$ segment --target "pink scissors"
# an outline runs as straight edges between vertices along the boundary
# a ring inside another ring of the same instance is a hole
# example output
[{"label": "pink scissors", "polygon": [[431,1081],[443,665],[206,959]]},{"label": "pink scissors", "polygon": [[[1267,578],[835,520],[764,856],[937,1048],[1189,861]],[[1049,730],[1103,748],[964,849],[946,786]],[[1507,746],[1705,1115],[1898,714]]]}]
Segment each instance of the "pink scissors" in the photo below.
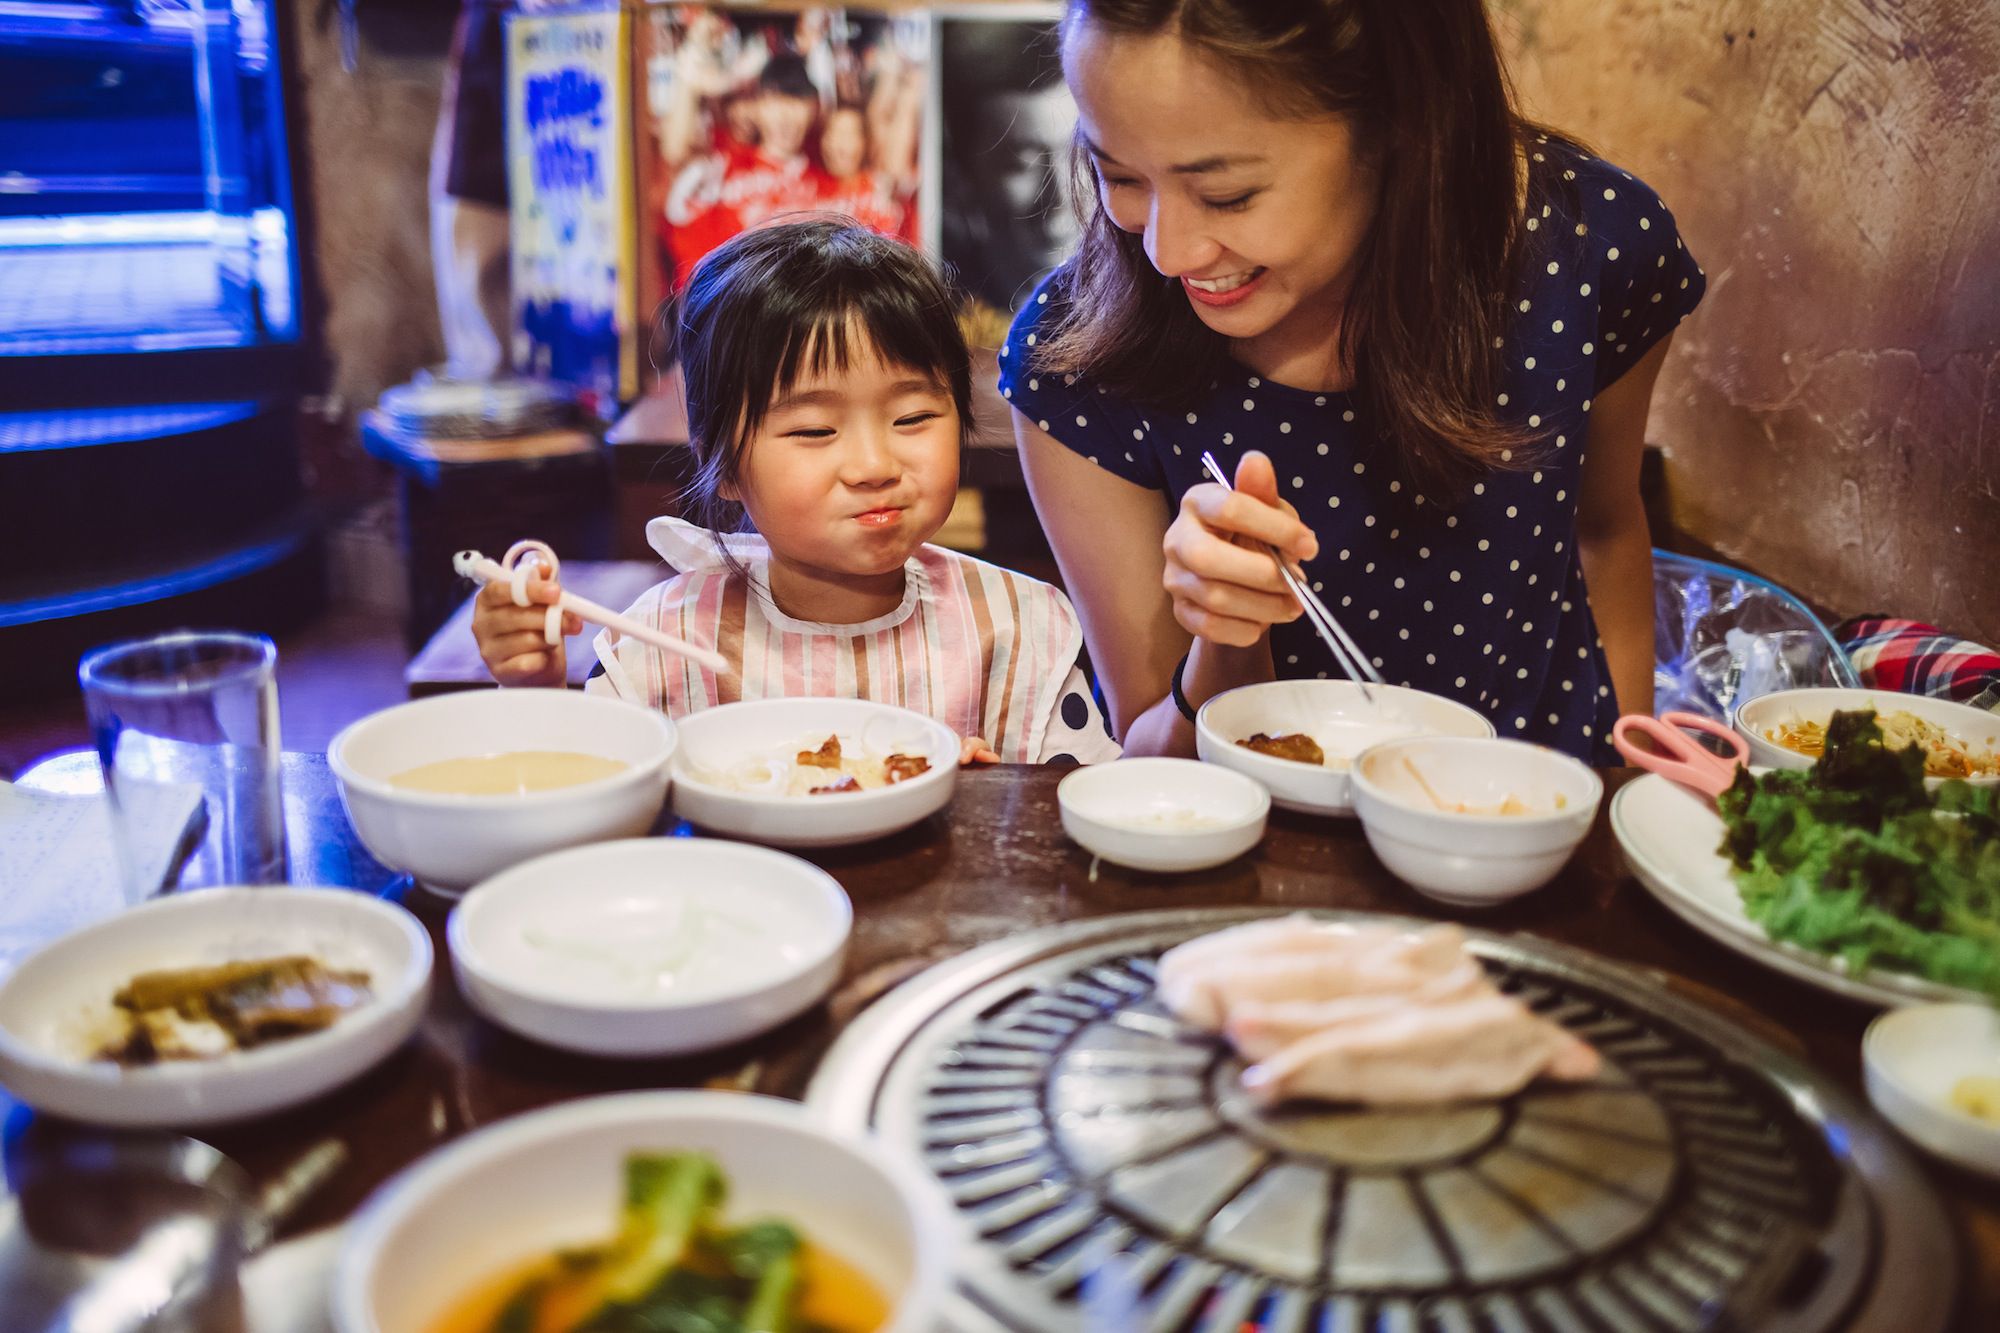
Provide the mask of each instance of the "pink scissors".
[{"label": "pink scissors", "polygon": [[[1614,724],[1612,735],[1616,750],[1632,765],[1660,774],[1713,800],[1731,787],[1738,767],[1748,764],[1749,744],[1731,729],[1704,716],[1672,710],[1658,718],[1645,715],[1626,715]],[[1734,758],[1722,758],[1685,733],[1683,728],[1718,737],[1727,742]],[[1652,749],[1639,747],[1630,737],[1633,732],[1643,733],[1652,743]]]}]

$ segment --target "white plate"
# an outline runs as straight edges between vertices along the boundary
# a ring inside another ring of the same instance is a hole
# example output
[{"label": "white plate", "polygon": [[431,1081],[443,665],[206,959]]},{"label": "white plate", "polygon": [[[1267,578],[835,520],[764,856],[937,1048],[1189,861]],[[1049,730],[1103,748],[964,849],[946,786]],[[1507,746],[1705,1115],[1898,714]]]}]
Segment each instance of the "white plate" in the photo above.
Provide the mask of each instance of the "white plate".
[{"label": "white plate", "polygon": [[1990,1003],[1912,1006],[1879,1016],[1870,1025],[1863,1039],[1864,1081],[1871,1103],[1912,1141],[1940,1158],[2000,1181],[2000,1127],[1953,1106],[1950,1096],[1960,1079],[1970,1076],[2000,1077],[2000,1015]]},{"label": "white plate", "polygon": [[[402,1044],[417,1026],[428,999],[433,958],[429,935],[407,910],[348,889],[263,887],[205,889],[156,900],[62,937],[31,956],[0,985],[0,1080],[15,1097],[45,1111],[92,1123],[125,1127],[194,1127],[247,1119],[309,1100],[363,1073]],[[113,994],[138,972],[307,953],[332,967],[366,970],[374,998],[327,1029],[206,1060],[171,1061],[130,1069],[88,1057],[111,1016]]]},{"label": "white plate", "polygon": [[471,1005],[496,1023],[533,1039],[588,1054],[633,1058],[683,1054],[717,1047],[775,1027],[817,1003],[838,979],[852,922],[852,907],[842,887],[823,870],[787,853],[725,841],[676,837],[626,840],[561,851],[519,865],[477,886],[452,912],[447,931],[455,973]]},{"label": "white plate", "polygon": [[[1371,745],[1405,736],[1427,735],[1493,737],[1494,726],[1475,710],[1428,692],[1397,686],[1372,686],[1377,702],[1372,706],[1352,680],[1279,680],[1240,687],[1208,699],[1196,715],[1197,751],[1200,759],[1235,770],[1264,783],[1278,807],[1315,814],[1353,816],[1354,804],[1348,764]],[[1264,755],[1236,743],[1258,732],[1273,735],[1304,733],[1316,739],[1328,759],[1347,762],[1320,766]]]},{"label": "white plate", "polygon": [[1056,790],[1064,832],[1088,851],[1118,865],[1151,872],[1169,873],[1192,871],[1227,863],[1256,846],[1264,834],[1270,803],[1268,792],[1257,781],[1219,766],[1178,758],[1133,758],[1079,768],[1062,779]]},{"label": "white plate", "polygon": [[334,1324],[341,1333],[403,1333],[435,1327],[443,1313],[501,1273],[554,1250],[598,1241],[616,1230],[625,1157],[633,1151],[700,1150],[714,1155],[729,1179],[725,1216],[731,1222],[766,1216],[790,1220],[805,1237],[853,1265],[889,1298],[894,1311],[881,1333],[933,1333],[962,1242],[962,1225],[939,1188],[919,1164],[876,1140],[831,1131],[799,1103],[740,1093],[653,1091],[576,1100],[492,1124],[427,1156],[383,1187],[349,1223],[334,1281]]},{"label": "white plate", "polygon": [[[709,831],[781,847],[828,847],[858,844],[894,833],[926,819],[950,801],[958,772],[959,740],[947,726],[914,711],[865,700],[805,697],[768,699],[724,705],[689,715],[680,722],[680,748],[674,759],[673,807],[677,815]],[[863,791],[820,796],[738,791],[717,779],[747,765],[814,749],[835,733],[843,738],[843,749],[860,753],[865,745],[926,757],[931,769],[907,781]]]},{"label": "white plate", "polygon": [[1669,910],[1709,936],[1759,962],[1828,991],[1873,1005],[1894,1006],[1930,1001],[1986,1001],[1979,993],[1892,971],[1873,969],[1854,976],[1837,959],[1796,945],[1772,940],[1744,911],[1728,858],[1717,851],[1725,831],[1721,818],[1707,801],[1661,776],[1649,773],[1626,784],[1612,800],[1611,825],[1633,873]]}]

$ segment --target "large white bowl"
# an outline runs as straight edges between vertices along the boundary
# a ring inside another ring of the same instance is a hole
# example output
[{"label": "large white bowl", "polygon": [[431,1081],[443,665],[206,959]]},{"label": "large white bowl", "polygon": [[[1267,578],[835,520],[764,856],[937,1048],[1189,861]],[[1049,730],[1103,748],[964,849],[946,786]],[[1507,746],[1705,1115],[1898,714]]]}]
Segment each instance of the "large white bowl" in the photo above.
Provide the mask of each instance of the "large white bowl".
[{"label": "large white bowl", "polygon": [[[1399,686],[1372,686],[1378,703],[1371,705],[1353,681],[1315,680],[1278,681],[1240,687],[1209,699],[1196,714],[1197,751],[1201,759],[1241,772],[1265,784],[1277,806],[1309,813],[1346,816],[1354,812],[1349,763],[1372,744],[1408,735],[1491,737],[1495,732],[1490,722],[1473,709],[1429,693]],[[1273,735],[1304,733],[1315,738],[1330,762],[1322,767],[1268,756],[1236,743],[1258,732]]]},{"label": "large white bowl", "polygon": [[838,979],[852,922],[852,906],[842,887],[824,871],[796,857],[768,849],[709,839],[653,838],[618,841],[555,852],[521,864],[479,885],[454,908],[448,926],[449,948],[461,990],[485,1017],[528,1038],[597,1056],[654,1057],[706,1050],[770,1029],[817,1003]]},{"label": "large white bowl", "polygon": [[858,1268],[893,1301],[893,1315],[881,1333],[933,1333],[961,1243],[960,1225],[938,1188],[919,1167],[874,1140],[841,1135],[822,1127],[797,1103],[737,1093],[665,1091],[633,1093],[575,1101],[496,1123],[433,1153],[384,1186],[350,1223],[336,1270],[332,1318],[339,1333],[425,1333],[453,1305],[499,1275],[554,1250],[601,1241],[615,1231],[625,1155],[633,1151],[701,1150],[715,1155],[729,1179],[727,1217],[734,1223],[772,1215],[794,1223],[805,1237]]},{"label": "large white bowl", "polygon": [[[256,887],[194,890],[150,902],[62,937],[39,950],[0,983],[0,1081],[12,1095],[41,1110],[87,1122],[124,1127],[196,1127],[246,1119],[309,1100],[358,1076],[403,1044],[420,1021],[429,996],[433,956],[428,934],[407,910],[346,888]],[[306,953],[331,966],[367,971],[374,998],[327,1029],[206,1060],[175,1061],[128,1069],[91,1058],[111,1019],[113,994],[139,972]]]},{"label": "large white bowl", "polygon": [[[1425,895],[1458,906],[1492,906],[1543,886],[1559,872],[1590,829],[1603,794],[1600,777],[1584,763],[1554,750],[1517,740],[1451,737],[1417,737],[1378,744],[1359,756],[1353,771],[1356,807],[1371,848],[1393,874]],[[1518,815],[1475,814],[1437,808],[1411,770],[1412,765],[1446,806],[1498,807],[1510,794],[1542,813]]]},{"label": "large white bowl", "polygon": [[1119,865],[1152,872],[1182,872],[1208,868],[1235,859],[1259,843],[1265,830],[1271,800],[1265,788],[1253,779],[1219,766],[1172,758],[1133,758],[1079,768],[1062,779],[1056,793],[1064,832],[1091,853]]},{"label": "large white bowl", "polygon": [[[457,893],[517,862],[563,847],[643,834],[651,828],[665,800],[677,729],[664,715],[620,700],[563,689],[508,689],[458,692],[414,701],[376,712],[344,728],[329,746],[328,759],[358,837],[379,861],[447,894]],[[472,796],[412,791],[391,786],[390,778],[431,762],[519,751],[581,752],[623,762],[630,767],[609,777],[567,787],[517,795]]]},{"label": "large white bowl", "polygon": [[[1786,690],[1760,696],[1741,703],[1733,710],[1733,726],[1748,741],[1752,766],[1797,770],[1808,769],[1817,761],[1768,739],[1767,733],[1782,724],[1802,722],[1826,723],[1834,712],[1868,708],[1880,714],[1901,711],[1937,725],[1975,754],[2000,754],[2000,714],[1945,700],[1893,691],[1824,687]],[[2000,784],[2000,775],[1980,775],[1967,780],[1977,785]],[[1943,780],[1929,777],[1927,784],[1934,787]]]},{"label": "large white bowl", "polygon": [[[677,815],[707,830],[782,847],[833,847],[865,842],[910,827],[949,803],[957,777],[959,738],[945,725],[914,711],[866,700],[822,698],[782,698],[722,705],[687,717],[681,723],[681,747],[675,759],[673,805]],[[911,780],[867,791],[820,796],[736,791],[717,779],[747,764],[817,748],[830,734],[839,734],[847,745],[858,745],[864,739],[927,758],[931,769]]]},{"label": "large white bowl", "polygon": [[1959,1079],[1971,1075],[2000,1076],[2000,1011],[1988,1004],[1960,1003],[1915,1006],[1887,1011],[1870,1024],[1863,1041],[1864,1078],[1868,1097],[1877,1110],[1918,1145],[1953,1164],[2000,1180],[2000,1128],[1950,1105],[1950,1096]]}]

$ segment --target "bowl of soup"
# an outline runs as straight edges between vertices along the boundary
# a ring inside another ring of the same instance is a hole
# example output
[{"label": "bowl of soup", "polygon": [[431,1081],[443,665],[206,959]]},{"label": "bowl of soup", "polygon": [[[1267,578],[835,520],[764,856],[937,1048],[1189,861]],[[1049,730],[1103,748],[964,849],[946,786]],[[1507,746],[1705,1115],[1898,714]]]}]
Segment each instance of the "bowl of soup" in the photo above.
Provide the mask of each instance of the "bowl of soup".
[{"label": "bowl of soup", "polygon": [[1469,707],[1424,691],[1398,686],[1372,686],[1372,699],[1352,680],[1279,680],[1239,687],[1209,699],[1196,714],[1197,750],[1200,759],[1239,771],[1263,784],[1278,807],[1316,814],[1350,816],[1355,812],[1350,770],[1355,759],[1371,745],[1411,736],[1493,737],[1494,731],[1488,719]]},{"label": "bowl of soup", "polygon": [[453,693],[401,704],[364,717],[338,733],[327,754],[349,817],[364,847],[382,863],[446,894],[455,894],[523,860],[562,848],[649,832],[666,800],[677,729],[664,715],[619,700],[562,689],[512,689]]},{"label": "bowl of soup", "polygon": [[738,1092],[645,1091],[573,1101],[492,1124],[418,1161],[378,1191],[349,1224],[336,1267],[331,1315],[338,1333],[489,1333],[504,1326],[563,1333],[586,1327],[613,1302],[652,1321],[634,1327],[672,1327],[677,1302],[711,1298],[736,1323],[758,1301],[768,1317],[754,1327],[820,1327],[831,1333],[929,1333],[936,1327],[962,1237],[950,1204],[918,1165],[872,1138],[836,1134],[798,1103]]}]

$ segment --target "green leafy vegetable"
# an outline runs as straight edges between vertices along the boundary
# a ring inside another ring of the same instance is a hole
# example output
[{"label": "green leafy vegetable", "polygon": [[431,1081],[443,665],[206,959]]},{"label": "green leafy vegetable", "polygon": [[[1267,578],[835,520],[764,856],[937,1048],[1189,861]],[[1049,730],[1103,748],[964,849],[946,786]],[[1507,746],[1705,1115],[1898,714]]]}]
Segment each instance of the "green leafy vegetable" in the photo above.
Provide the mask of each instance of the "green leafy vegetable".
[{"label": "green leafy vegetable", "polygon": [[2000,790],[1949,780],[1933,793],[1924,788],[1921,751],[1886,747],[1872,711],[1837,712],[1829,722],[1824,756],[1809,770],[1738,774],[1734,785],[1717,800],[1726,829],[1721,851],[1730,858],[1746,912],[1774,938],[1837,956],[1853,971],[1874,967],[1903,971],[2000,998]]}]

